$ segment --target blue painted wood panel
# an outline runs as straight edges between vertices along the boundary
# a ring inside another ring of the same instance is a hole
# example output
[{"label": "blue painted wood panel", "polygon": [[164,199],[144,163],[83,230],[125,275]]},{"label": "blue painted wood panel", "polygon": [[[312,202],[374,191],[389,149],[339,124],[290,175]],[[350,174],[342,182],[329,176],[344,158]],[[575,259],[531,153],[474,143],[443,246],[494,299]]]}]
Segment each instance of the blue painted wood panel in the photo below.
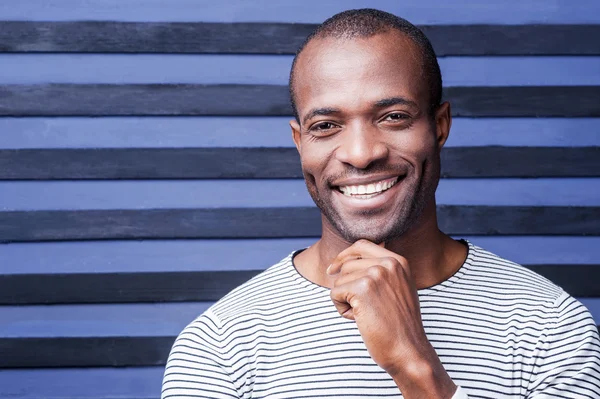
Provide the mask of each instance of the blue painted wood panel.
[{"label": "blue painted wood panel", "polygon": [[[283,239],[239,239],[183,240],[121,241],[19,243],[6,244],[0,252],[0,262],[3,274],[105,273],[122,272],[146,272],[236,270],[262,270],[277,262],[292,251],[310,246],[317,238],[287,238]],[[502,256],[522,264],[596,264],[600,258],[600,237],[541,237],[531,236],[525,237],[503,236],[499,237],[463,236],[468,240]]]},{"label": "blue painted wood panel", "polygon": [[[394,12],[418,24],[600,24],[600,1],[532,0],[461,0],[455,3],[436,0],[410,0],[399,2],[388,0],[315,0],[279,2],[272,0],[210,2],[206,0],[89,0],[33,0],[17,2],[0,2],[0,20],[51,21],[101,20],[108,21],[306,22],[316,23],[345,8],[374,7]],[[266,268],[292,251],[312,244],[316,238],[295,239],[108,241],[25,243],[0,245],[0,274],[34,274],[240,270],[258,270]],[[287,117],[145,117],[55,118],[32,117],[28,118],[0,118],[0,149],[24,148],[255,147],[293,147]],[[148,209],[152,208],[313,206],[301,180],[252,181],[248,180],[203,181],[0,181],[0,210]],[[201,83],[286,84],[292,57],[267,55],[91,54],[0,54],[0,84],[87,83]],[[15,306],[0,306],[0,337],[63,337],[176,335],[183,327],[210,305],[205,303]],[[42,369],[0,370],[0,398],[36,399],[41,398],[158,398],[163,367],[138,368]],[[506,57],[441,57],[440,61],[446,86],[600,86],[600,56]],[[507,179],[446,179],[441,181],[438,194],[439,204],[600,206],[600,178]],[[530,146],[571,147],[600,146],[600,118],[455,118],[447,146]],[[549,237],[473,236],[465,239],[521,264],[600,265],[600,237],[566,236]],[[600,324],[600,298],[582,298]]]},{"label": "blue painted wood panel", "polygon": [[[0,331],[0,338],[24,337],[118,337],[123,336],[136,337],[159,336],[175,336],[190,322],[206,309],[211,303],[170,303],[166,304],[125,304],[79,305],[25,306],[14,307],[8,306],[0,307],[0,317],[3,321]],[[588,307],[596,321],[600,321],[600,298],[584,298],[579,300]]]},{"label": "blue painted wood panel", "polygon": [[455,24],[484,23],[490,24],[569,23],[598,23],[600,19],[600,4],[595,0],[579,0],[575,2],[568,0],[464,0],[449,2],[438,0],[406,0],[401,2],[389,0],[314,0],[281,2],[273,0],[231,0],[220,2],[205,0],[129,0],[125,2],[118,0],[99,0],[87,1],[83,7],[80,0],[49,1],[45,0],[31,0],[19,2],[0,2],[0,18],[16,20],[91,20],[152,21],[182,21],[237,22],[243,21],[319,23],[334,14],[346,9],[372,7],[395,13],[416,24]]},{"label": "blue painted wood panel", "polygon": [[[273,55],[242,55],[118,54],[0,54],[0,63],[3,67],[0,83],[17,84],[62,83],[142,83],[257,84],[284,85],[288,83],[289,73],[293,57]],[[439,61],[445,86],[555,86],[600,85],[600,56],[576,56],[565,57],[551,56],[525,57],[507,56],[503,57],[441,57]],[[45,68],[40,68],[42,62]]]},{"label": "blue painted wood panel", "polygon": [[97,368],[75,369],[70,368],[62,369],[31,369],[1,370],[0,375],[0,398],[23,399],[113,399],[156,399],[160,397],[161,382],[164,371],[164,367],[148,367],[144,368]]},{"label": "blue painted wood panel", "polygon": [[[2,134],[0,149],[13,148],[136,148],[233,147],[293,147],[289,125],[289,117],[110,117],[94,118],[74,117],[38,118],[8,118],[0,118],[0,130]],[[463,118],[454,118],[447,147],[500,145],[505,146],[572,146],[577,147],[600,146],[600,118]]]},{"label": "blue painted wood panel", "polygon": [[211,303],[199,303],[135,304],[72,305],[32,306],[0,306],[0,318],[3,322],[0,328],[0,337],[90,337],[123,336],[175,336],[191,321],[208,308]]},{"label": "blue painted wood panel", "polygon": [[[105,181],[0,181],[0,210],[52,210],[187,208],[201,207],[212,208],[243,207],[286,207],[315,206],[307,191],[303,180],[215,180]],[[438,204],[459,205],[517,205],[600,206],[600,178],[549,178],[545,179],[441,179],[437,193]]]}]

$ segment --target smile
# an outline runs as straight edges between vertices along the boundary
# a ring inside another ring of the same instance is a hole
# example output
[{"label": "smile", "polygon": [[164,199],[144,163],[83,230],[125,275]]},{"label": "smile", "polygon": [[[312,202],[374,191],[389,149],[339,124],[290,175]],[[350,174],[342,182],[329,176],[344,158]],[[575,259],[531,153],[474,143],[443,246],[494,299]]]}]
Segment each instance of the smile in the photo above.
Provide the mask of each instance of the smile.
[{"label": "smile", "polygon": [[395,185],[398,181],[400,177],[396,177],[384,180],[367,184],[357,185],[338,186],[339,191],[345,195],[345,196],[360,199],[368,199],[376,196],[386,191]]}]

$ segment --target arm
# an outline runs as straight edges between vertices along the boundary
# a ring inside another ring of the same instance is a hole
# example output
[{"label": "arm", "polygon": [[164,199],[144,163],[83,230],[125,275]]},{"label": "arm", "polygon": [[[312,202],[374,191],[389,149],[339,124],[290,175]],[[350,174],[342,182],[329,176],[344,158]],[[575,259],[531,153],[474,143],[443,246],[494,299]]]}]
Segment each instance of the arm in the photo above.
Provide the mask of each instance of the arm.
[{"label": "arm", "polygon": [[216,318],[209,310],[185,328],[175,341],[168,359],[163,382],[161,399],[187,399],[191,397],[200,398],[230,399],[240,397],[231,379],[231,372],[227,360],[224,356],[220,346],[220,326]]},{"label": "arm", "polygon": [[600,399],[600,341],[597,328],[588,310],[579,302],[567,294],[563,294],[555,302],[555,322],[544,331],[544,335],[535,353],[535,361],[527,397],[539,399],[546,398],[587,398]]},{"label": "arm", "polygon": [[418,294],[406,259],[380,246],[365,240],[360,240],[339,254],[328,269],[327,273],[336,277],[331,292],[331,298],[338,311],[342,316],[355,322],[372,359],[392,377],[405,398],[415,399],[426,398],[453,399],[465,399],[466,395],[454,383],[446,371],[425,333],[421,317]]}]

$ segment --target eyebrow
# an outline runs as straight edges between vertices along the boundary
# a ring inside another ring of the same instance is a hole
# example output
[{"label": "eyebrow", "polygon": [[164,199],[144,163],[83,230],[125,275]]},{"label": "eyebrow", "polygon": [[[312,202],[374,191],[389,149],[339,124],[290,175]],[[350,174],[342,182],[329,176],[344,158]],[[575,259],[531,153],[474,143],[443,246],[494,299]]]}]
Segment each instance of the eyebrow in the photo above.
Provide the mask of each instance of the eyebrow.
[{"label": "eyebrow", "polygon": [[325,116],[337,113],[341,112],[339,111],[341,110],[334,108],[315,108],[310,111],[303,119],[302,123],[305,124],[307,121],[316,116]]},{"label": "eyebrow", "polygon": [[414,102],[405,98],[401,97],[393,97],[389,98],[386,98],[378,101],[374,103],[374,106],[380,108],[388,107],[394,105],[405,105],[410,106],[416,108],[418,108],[417,104]]}]

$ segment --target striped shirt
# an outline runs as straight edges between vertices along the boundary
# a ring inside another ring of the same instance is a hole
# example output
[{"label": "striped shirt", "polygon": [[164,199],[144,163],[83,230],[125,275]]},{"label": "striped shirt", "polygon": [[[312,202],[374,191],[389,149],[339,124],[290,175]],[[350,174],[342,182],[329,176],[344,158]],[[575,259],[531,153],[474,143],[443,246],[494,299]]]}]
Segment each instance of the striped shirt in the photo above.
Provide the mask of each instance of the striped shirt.
[{"label": "striped shirt", "polygon": [[[354,322],[341,317],[333,305],[327,288],[312,283],[299,274],[292,263],[295,252],[229,293],[184,329],[174,344],[165,370],[162,398],[395,398],[403,397],[391,377],[371,359]],[[596,326],[589,312],[582,304],[545,278],[521,266],[501,258],[469,242],[468,259],[449,280],[418,292],[425,331],[451,378],[471,398],[600,398],[600,342]]]}]

